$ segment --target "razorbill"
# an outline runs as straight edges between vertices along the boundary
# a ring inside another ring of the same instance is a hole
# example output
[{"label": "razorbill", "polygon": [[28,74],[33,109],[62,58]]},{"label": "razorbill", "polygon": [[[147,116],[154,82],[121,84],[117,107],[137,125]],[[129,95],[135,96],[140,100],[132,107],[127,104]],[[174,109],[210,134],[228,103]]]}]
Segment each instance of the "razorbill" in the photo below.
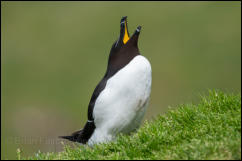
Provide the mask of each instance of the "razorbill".
[{"label": "razorbill", "polygon": [[120,34],[118,40],[113,43],[110,53],[106,73],[95,89],[91,98],[88,108],[88,119],[83,129],[76,132],[69,136],[62,136],[60,137],[72,141],[90,145],[109,141],[113,140],[118,133],[129,133],[135,131],[140,125],[145,113],[150,97],[152,77],[151,72],[151,66],[148,60],[143,56],[141,56],[137,45],[140,32],[142,26],[138,26],[133,35],[130,38],[127,26],[127,15],[121,19],[120,28]]}]

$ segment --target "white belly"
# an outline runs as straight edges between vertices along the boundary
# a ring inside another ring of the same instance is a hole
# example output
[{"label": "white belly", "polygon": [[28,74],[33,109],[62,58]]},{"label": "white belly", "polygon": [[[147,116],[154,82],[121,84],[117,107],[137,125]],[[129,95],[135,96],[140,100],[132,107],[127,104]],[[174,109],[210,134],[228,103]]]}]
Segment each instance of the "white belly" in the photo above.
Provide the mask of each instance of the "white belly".
[{"label": "white belly", "polygon": [[140,125],[148,104],[151,88],[151,67],[149,61],[142,55],[137,56],[128,64],[108,80],[105,88],[100,94],[96,100],[93,112],[94,120],[96,128],[88,143],[90,145],[100,142],[108,141],[114,139],[117,133],[128,133],[134,131]]}]

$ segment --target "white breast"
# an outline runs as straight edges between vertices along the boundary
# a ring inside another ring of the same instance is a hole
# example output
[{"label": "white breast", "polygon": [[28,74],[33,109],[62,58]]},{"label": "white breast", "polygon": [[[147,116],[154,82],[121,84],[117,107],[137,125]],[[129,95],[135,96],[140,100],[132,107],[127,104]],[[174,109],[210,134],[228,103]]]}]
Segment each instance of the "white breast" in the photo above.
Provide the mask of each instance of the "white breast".
[{"label": "white breast", "polygon": [[96,127],[94,133],[89,140],[87,144],[91,145],[99,142],[103,142],[114,139],[117,133],[121,132],[128,133],[136,129],[140,124],[144,115],[149,99],[151,88],[151,67],[149,61],[143,56],[139,55],[132,59],[132,61],[110,78],[107,82],[105,89],[101,92],[96,101],[93,112],[94,120]]}]

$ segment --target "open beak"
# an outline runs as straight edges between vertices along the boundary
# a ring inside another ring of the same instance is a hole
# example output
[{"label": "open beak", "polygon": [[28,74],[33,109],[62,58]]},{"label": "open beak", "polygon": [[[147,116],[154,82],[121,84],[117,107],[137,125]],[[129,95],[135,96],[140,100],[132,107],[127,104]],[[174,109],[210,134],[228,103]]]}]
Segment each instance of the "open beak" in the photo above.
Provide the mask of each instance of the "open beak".
[{"label": "open beak", "polygon": [[120,46],[124,45],[128,42],[129,42],[136,45],[137,47],[138,38],[140,33],[141,27],[142,26],[138,26],[135,31],[133,35],[131,37],[129,34],[127,24],[127,16],[123,16],[125,17],[122,17],[120,24],[120,35],[118,41],[116,42],[116,46]]},{"label": "open beak", "polygon": [[130,38],[129,35],[127,24],[127,16],[126,16],[122,18],[120,24],[121,29],[120,34],[120,38],[122,38],[123,44],[126,44]]}]

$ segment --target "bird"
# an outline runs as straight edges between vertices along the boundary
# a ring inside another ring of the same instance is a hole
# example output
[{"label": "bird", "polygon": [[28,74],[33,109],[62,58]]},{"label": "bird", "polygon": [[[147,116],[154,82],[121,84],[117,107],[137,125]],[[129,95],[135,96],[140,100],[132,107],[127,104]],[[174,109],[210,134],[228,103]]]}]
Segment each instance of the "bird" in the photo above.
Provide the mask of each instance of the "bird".
[{"label": "bird", "polygon": [[140,54],[138,46],[138,41],[141,29],[141,25],[137,27],[132,36],[129,35],[127,24],[127,16],[121,17],[120,26],[120,33],[118,38],[112,45],[108,59],[108,62],[106,72],[104,76],[96,87],[91,97],[88,107],[88,119],[83,129],[77,131],[68,136],[60,136],[60,138],[75,142],[92,146],[96,144],[109,142],[115,139],[119,133],[128,134],[137,131],[141,124],[149,103],[151,90],[152,78],[152,72],[151,65],[147,58],[146,58]]}]

